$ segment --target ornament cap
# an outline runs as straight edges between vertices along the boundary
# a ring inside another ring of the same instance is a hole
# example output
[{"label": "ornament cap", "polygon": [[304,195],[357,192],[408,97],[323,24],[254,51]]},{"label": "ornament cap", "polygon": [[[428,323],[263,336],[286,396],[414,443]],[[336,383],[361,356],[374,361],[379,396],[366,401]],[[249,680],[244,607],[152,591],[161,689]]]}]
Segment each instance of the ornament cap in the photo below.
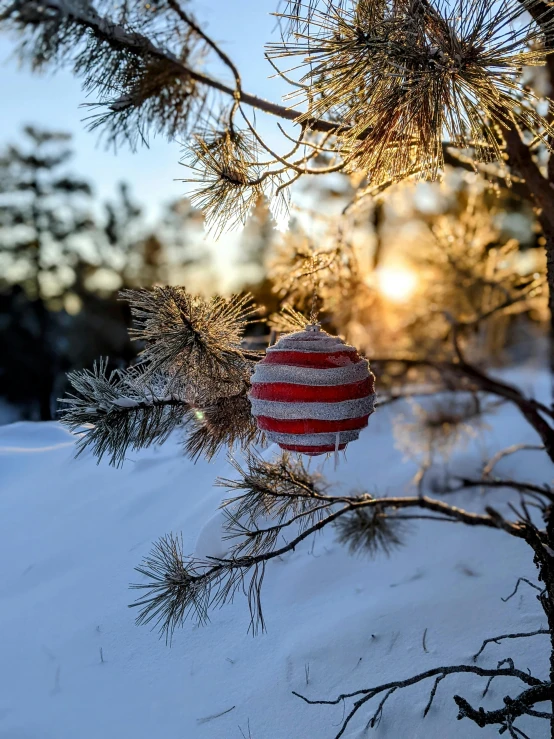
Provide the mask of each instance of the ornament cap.
[{"label": "ornament cap", "polygon": [[321,324],[319,323],[311,323],[313,324],[308,324],[305,329],[306,331],[311,332],[320,332],[321,330]]}]

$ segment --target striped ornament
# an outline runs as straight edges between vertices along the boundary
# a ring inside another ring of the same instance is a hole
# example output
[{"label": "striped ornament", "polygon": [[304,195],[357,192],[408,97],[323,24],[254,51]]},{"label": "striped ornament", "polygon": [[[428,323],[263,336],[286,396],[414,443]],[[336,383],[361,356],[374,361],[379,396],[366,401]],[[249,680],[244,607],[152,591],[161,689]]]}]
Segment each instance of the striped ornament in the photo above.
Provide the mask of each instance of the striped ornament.
[{"label": "striped ornament", "polygon": [[360,358],[355,348],[321,330],[318,324],[307,326],[305,330],[285,336],[267,350],[266,355],[257,365],[252,377],[249,396],[258,427],[264,431],[269,440],[275,442],[283,449],[314,456],[344,449],[348,443],[357,439],[361,429],[367,426],[369,416],[374,410],[374,379],[367,360]]}]

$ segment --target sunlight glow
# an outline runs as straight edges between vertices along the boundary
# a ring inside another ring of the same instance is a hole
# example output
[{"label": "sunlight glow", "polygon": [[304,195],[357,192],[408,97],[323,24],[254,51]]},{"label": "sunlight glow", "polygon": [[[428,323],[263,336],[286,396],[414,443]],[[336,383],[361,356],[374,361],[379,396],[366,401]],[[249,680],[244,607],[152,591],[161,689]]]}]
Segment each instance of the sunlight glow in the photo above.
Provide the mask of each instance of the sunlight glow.
[{"label": "sunlight glow", "polygon": [[403,302],[409,300],[415,291],[417,284],[417,276],[415,272],[403,266],[385,266],[377,269],[376,274],[378,289],[384,297],[394,302]]}]

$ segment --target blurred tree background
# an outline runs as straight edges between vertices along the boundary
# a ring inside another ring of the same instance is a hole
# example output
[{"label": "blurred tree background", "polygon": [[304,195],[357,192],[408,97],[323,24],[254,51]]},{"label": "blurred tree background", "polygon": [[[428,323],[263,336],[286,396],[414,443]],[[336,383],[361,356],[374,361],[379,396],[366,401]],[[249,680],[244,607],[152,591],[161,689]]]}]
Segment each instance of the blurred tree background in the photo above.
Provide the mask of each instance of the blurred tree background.
[{"label": "blurred tree background", "polygon": [[[276,199],[280,179],[276,175],[272,192],[239,187],[236,202],[246,225],[237,238],[237,255],[222,278],[220,254],[229,248],[223,238],[216,253],[209,248],[200,212],[185,198],[169,201],[153,215],[125,181],[109,202],[97,195],[90,181],[101,187],[97,168],[90,178],[75,171],[70,135],[29,125],[0,154],[0,397],[12,410],[11,417],[55,419],[58,398],[66,393],[66,371],[90,366],[98,356],[109,356],[113,367],[134,363],[139,348],[128,340],[129,310],[116,294],[126,287],[184,284],[191,293],[209,294],[251,290],[265,320],[250,328],[262,347],[270,332],[292,328],[297,310],[307,315],[316,309],[325,327],[344,336],[374,361],[398,356],[437,359],[451,355],[453,330],[468,357],[490,365],[546,360],[545,232],[538,207],[512,163],[510,178],[495,161],[475,163],[466,150],[444,149],[445,175],[441,183],[405,181],[395,185],[368,176],[363,166],[337,168],[337,141],[308,131],[302,145],[315,171],[338,170],[319,178],[291,169],[285,180],[293,189],[290,224],[285,234],[277,231],[266,200]],[[104,86],[96,52],[87,57],[88,30],[79,45],[77,22],[75,46],[68,35],[59,39],[60,60],[80,49],[74,75],[50,78],[46,86],[54,99],[41,101],[41,114],[52,107],[51,123],[59,118],[63,86],[79,82],[72,79],[84,74],[88,91],[99,89],[101,108],[88,121],[93,128],[104,128],[105,142],[147,143],[150,128],[185,146],[186,122],[209,143],[213,121],[194,118],[205,88],[192,86],[191,100],[178,96],[164,76],[155,65],[142,67],[141,53],[106,42],[106,64],[114,53],[111,84]],[[245,88],[268,89],[267,96],[276,100],[291,88],[286,76],[266,79],[277,68],[259,64],[257,44],[243,44],[243,24],[229,4],[216,2],[197,9],[202,14],[211,6],[210,27],[217,36],[234,39],[233,58],[240,64]],[[200,33],[192,31],[185,12],[177,24],[170,22],[164,44],[176,44],[176,54],[208,65],[205,70],[216,76],[233,70]],[[46,26],[45,37],[32,35],[50,19],[42,6],[21,3],[21,23],[13,25],[14,42],[28,25],[32,39],[21,57],[35,71],[48,68],[56,24]],[[172,17],[173,3],[133,5],[118,2],[110,10],[145,33]],[[260,3],[245,2],[253,37],[266,41],[275,31],[275,20]],[[524,94],[547,95],[551,87],[546,66],[523,66]],[[381,389],[418,378],[416,371],[387,361],[377,368]],[[273,116],[256,122],[263,137],[282,154],[290,148],[294,126],[276,136]],[[27,111],[21,101],[35,101],[41,90],[30,74],[18,101],[19,77],[13,77],[12,108]],[[200,166],[200,184],[182,190],[194,198],[213,182],[193,155],[192,168]],[[539,165],[544,168],[546,156],[540,136],[528,143]],[[300,53],[297,48],[270,45],[267,52],[276,59]],[[62,112],[78,139],[78,154],[89,145],[69,119],[68,102]],[[224,196],[205,209],[210,217],[225,214]],[[105,166],[128,173],[132,157]],[[290,306],[288,322],[275,316],[282,306]],[[148,96],[132,87],[143,75]],[[238,138],[248,150],[251,132],[245,129]],[[262,150],[248,166],[256,173]],[[130,73],[126,76],[120,60],[128,59]],[[221,113],[225,126],[230,111],[223,105]],[[307,83],[296,80],[294,89],[302,91]],[[144,168],[152,178],[152,159]],[[174,175],[163,171],[164,184]],[[208,109],[222,101],[210,98]],[[138,160],[148,162],[145,148]],[[280,10],[295,4],[279,3]]]},{"label": "blurred tree background", "polygon": [[374,358],[398,355],[439,358],[451,352],[451,334],[454,324],[464,347],[475,360],[497,365],[531,358],[544,359],[546,308],[545,259],[541,247],[544,241],[532,207],[511,188],[490,189],[490,183],[477,174],[464,169],[447,167],[443,183],[403,183],[387,190],[386,196],[379,197],[341,221],[335,215],[334,200],[343,214],[353,206],[353,192],[323,191],[318,195],[325,206],[310,216],[320,225],[315,238],[296,228],[282,238],[268,261],[274,289],[282,301],[308,314],[315,299],[325,321]]},{"label": "blurred tree background", "polygon": [[[298,207],[285,234],[275,230],[264,198],[259,198],[242,233],[234,287],[252,292],[261,310],[261,321],[250,329],[264,343],[270,330],[288,330],[294,326],[295,309],[308,314],[316,308],[324,325],[340,333],[374,359],[397,354],[439,358],[449,352],[453,324],[474,360],[496,365],[542,359],[546,325],[545,268],[541,232],[528,201],[518,197],[517,189],[491,189],[479,175],[461,168],[448,168],[443,184],[405,183],[388,190],[386,195],[357,210],[353,198],[355,184],[346,175],[321,182],[313,176],[298,191]],[[48,420],[56,417],[57,399],[66,392],[66,372],[90,366],[98,356],[108,356],[113,367],[130,365],[139,350],[128,338],[129,310],[116,296],[122,288],[182,283],[194,293],[214,294],[223,288],[203,240],[202,216],[184,199],[166,204],[156,222],[148,224],[127,183],[121,183],[113,202],[99,202],[89,181],[71,172],[71,140],[68,134],[26,126],[18,142],[5,148],[0,157],[0,358],[1,398],[12,407],[12,417]],[[383,387],[412,378],[389,364],[379,379]],[[289,305],[289,325],[275,314]],[[346,210],[349,218],[338,218]]]},{"label": "blurred tree background", "polygon": [[129,341],[127,330],[130,319],[127,305],[117,300],[119,289],[157,284],[179,284],[192,277],[200,293],[209,289],[210,263],[199,243],[202,233],[201,219],[186,200],[169,203],[163,210],[160,219],[152,225],[146,224],[141,206],[134,201],[128,184],[120,183],[117,200],[99,203],[90,182],[71,173],[71,140],[68,134],[26,126],[17,144],[9,145],[0,155],[0,353],[1,397],[17,409],[17,414],[24,419],[50,420],[55,417],[56,398],[65,392],[65,375],[68,370],[90,366],[98,355],[109,356],[113,366],[128,365],[135,357],[138,349]]}]

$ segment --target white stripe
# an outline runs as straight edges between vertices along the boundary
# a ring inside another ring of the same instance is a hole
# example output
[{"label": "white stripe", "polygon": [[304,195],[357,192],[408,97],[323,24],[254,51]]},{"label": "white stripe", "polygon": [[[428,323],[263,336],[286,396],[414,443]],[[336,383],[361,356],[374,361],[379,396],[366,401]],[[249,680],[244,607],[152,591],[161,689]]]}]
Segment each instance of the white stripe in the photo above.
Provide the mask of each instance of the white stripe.
[{"label": "white stripe", "polygon": [[338,341],[334,341],[320,340],[316,341],[311,339],[293,341],[286,339],[281,339],[278,343],[268,348],[266,352],[293,351],[312,351],[324,353],[326,352],[331,353],[342,351],[356,352],[355,347],[350,346]]},{"label": "white stripe", "polygon": [[375,394],[364,398],[333,403],[317,402],[288,402],[261,400],[250,398],[253,416],[266,416],[274,419],[291,420],[311,419],[324,420],[342,420],[359,417],[373,412],[374,408]]},{"label": "white stripe", "polygon": [[279,342],[290,341],[296,342],[301,341],[312,341],[327,342],[344,343],[342,339],[336,335],[332,335],[324,331],[302,331],[289,334],[284,334],[279,340]]},{"label": "white stripe", "polygon": [[[289,434],[277,432],[268,432],[264,432],[269,440],[276,443],[309,446],[335,446],[336,442],[337,433],[301,434]],[[346,443],[358,439],[359,435],[359,431],[339,431],[340,439],[338,444]]]},{"label": "white stripe", "polygon": [[369,377],[369,364],[366,359],[343,367],[328,369],[324,368],[300,367],[288,365],[273,364],[258,362],[251,378],[251,383],[270,383],[277,382],[289,384],[317,386],[330,386],[348,384],[363,380]]}]

